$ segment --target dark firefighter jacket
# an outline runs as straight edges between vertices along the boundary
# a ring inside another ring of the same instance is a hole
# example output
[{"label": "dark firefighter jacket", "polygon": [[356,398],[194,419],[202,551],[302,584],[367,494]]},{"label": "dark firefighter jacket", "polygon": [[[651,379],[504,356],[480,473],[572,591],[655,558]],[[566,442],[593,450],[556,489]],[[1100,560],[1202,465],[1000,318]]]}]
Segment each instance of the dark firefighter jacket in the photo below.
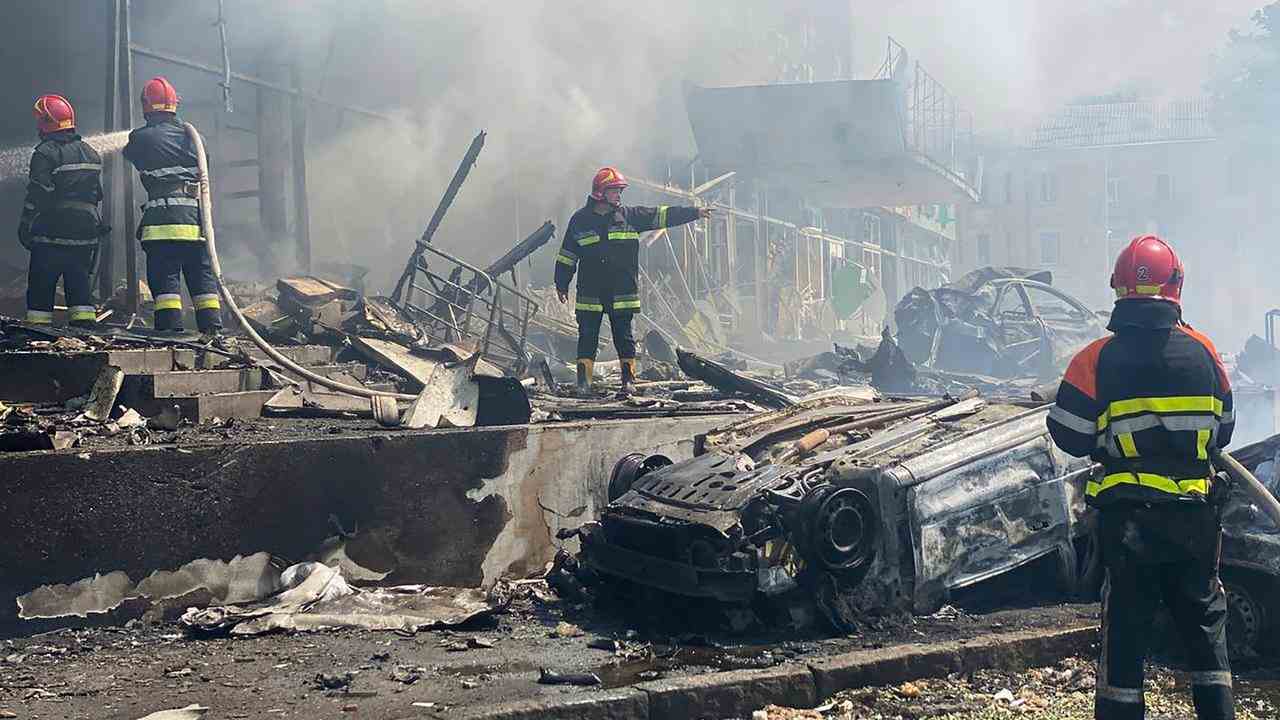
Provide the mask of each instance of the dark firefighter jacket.
[{"label": "dark firefighter jacket", "polygon": [[123,154],[137,169],[142,183],[148,195],[139,229],[139,239],[144,242],[160,240],[202,242],[199,209],[195,184],[199,177],[196,155],[183,126],[175,116],[167,115],[149,118],[146,125],[131,132]]},{"label": "dark firefighter jacket", "polygon": [[1160,300],[1126,300],[1117,302],[1108,328],[1115,334],[1092,343],[1073,358],[1058,391],[1057,400],[1048,417],[1048,428],[1057,445],[1072,456],[1091,456],[1105,467],[1104,477],[1090,481],[1086,492],[1094,504],[1104,505],[1118,501],[1156,502],[1187,497],[1205,498],[1209,493],[1210,449],[1228,445],[1234,426],[1233,398],[1227,374],[1211,341],[1184,323],[1176,306]]},{"label": "dark firefighter jacket", "polygon": [[98,203],[104,198],[101,181],[102,161],[100,154],[71,130],[49,134],[36,146],[31,160],[27,193],[19,225],[19,237],[25,242],[75,246],[95,245],[99,239],[101,219]]},{"label": "dark firefighter jacket", "polygon": [[558,289],[566,293],[576,270],[579,276],[575,310],[589,312],[623,311],[638,312],[640,308],[638,285],[640,232],[681,225],[697,219],[699,210],[693,207],[622,207],[614,212],[602,215],[592,210],[596,202],[589,198],[587,204],[572,216],[563,235],[562,247],[556,259],[555,282]]}]

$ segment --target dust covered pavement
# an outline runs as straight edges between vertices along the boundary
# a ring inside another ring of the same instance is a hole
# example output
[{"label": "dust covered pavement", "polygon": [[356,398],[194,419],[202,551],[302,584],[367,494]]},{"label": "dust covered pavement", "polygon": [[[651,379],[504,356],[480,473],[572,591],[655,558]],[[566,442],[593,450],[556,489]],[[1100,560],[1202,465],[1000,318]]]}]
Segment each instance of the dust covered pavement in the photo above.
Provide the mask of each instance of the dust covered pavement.
[{"label": "dust covered pavement", "polygon": [[[132,720],[154,711],[197,704],[209,707],[209,718],[292,717],[334,717],[345,711],[376,717],[447,717],[458,709],[542,696],[588,696],[605,689],[658,678],[672,678],[710,671],[765,667],[855,650],[916,642],[975,638],[1004,630],[1063,627],[1096,623],[1096,605],[1052,605],[974,615],[951,607],[932,617],[885,618],[846,638],[778,631],[743,636],[707,629],[715,625],[688,608],[657,608],[627,617],[614,608],[564,602],[539,583],[525,583],[505,612],[450,630],[409,633],[348,631],[284,634],[199,640],[186,637],[177,625],[142,625],[59,631],[5,642],[0,648],[0,710],[19,718],[116,718]],[[589,687],[538,684],[542,667],[560,673],[596,674],[602,683]]]},{"label": "dust covered pavement", "polygon": [[[911,681],[892,686],[851,689],[840,692],[815,709],[801,709],[770,706],[754,713],[751,720],[877,720],[933,718],[939,720],[1000,720],[1020,718],[1043,720],[1092,720],[1095,661],[1091,658],[1068,658],[1054,666],[1013,673],[982,670],[971,675]],[[1235,683],[1237,716],[1240,720],[1265,720],[1280,715],[1280,670],[1238,670]],[[1149,666],[1146,685],[1147,713],[1152,718],[1190,718],[1195,716],[1185,675],[1164,665]]]}]

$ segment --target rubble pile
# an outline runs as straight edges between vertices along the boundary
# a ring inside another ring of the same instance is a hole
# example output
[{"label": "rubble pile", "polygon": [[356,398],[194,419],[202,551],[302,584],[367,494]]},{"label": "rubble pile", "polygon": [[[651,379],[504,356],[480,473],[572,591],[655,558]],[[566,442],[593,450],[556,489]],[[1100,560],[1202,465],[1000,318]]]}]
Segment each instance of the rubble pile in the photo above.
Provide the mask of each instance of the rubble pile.
[{"label": "rubble pile", "polygon": [[[953,675],[946,678],[914,680],[897,685],[853,689],[839,692],[814,710],[769,706],[753,713],[752,720],[902,720],[924,718],[947,720],[992,720],[1022,718],[1042,720],[1088,720],[1093,718],[1093,695],[1096,661],[1091,658],[1067,658],[1056,665],[1015,673],[981,670],[967,676]],[[1194,718],[1195,714],[1185,673],[1165,666],[1148,667],[1146,691],[1148,717]],[[1276,717],[1280,702],[1273,683],[1244,681],[1236,683],[1237,717],[1243,720],[1259,720]]]}]

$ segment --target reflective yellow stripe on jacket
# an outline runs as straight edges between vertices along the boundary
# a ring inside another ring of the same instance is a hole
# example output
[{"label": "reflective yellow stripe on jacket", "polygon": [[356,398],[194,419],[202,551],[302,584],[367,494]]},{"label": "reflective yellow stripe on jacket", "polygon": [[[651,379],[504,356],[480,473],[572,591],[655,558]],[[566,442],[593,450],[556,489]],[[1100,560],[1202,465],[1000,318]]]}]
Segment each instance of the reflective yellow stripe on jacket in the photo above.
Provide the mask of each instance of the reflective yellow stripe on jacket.
[{"label": "reflective yellow stripe on jacket", "polygon": [[1151,473],[1137,472],[1118,472],[1108,474],[1099,482],[1091,480],[1087,483],[1086,494],[1091,497],[1118,485],[1125,484],[1139,485],[1172,494],[1178,495],[1196,493],[1203,495],[1208,495],[1208,480],[1204,478],[1186,479],[1176,481],[1166,476]]},{"label": "reflective yellow stripe on jacket", "polygon": [[[1110,455],[1130,460],[1142,458],[1133,434],[1161,427],[1172,432],[1194,432],[1196,441],[1196,460],[1207,460],[1209,446],[1223,418],[1224,405],[1221,399],[1210,395],[1148,397],[1132,398],[1111,402],[1097,420],[1098,447],[1109,448]],[[1208,494],[1209,481],[1205,478],[1176,479],[1168,476],[1145,472],[1120,471],[1107,473],[1101,481],[1089,481],[1085,493],[1092,497],[1119,485],[1136,485],[1175,495]]]},{"label": "reflective yellow stripe on jacket", "polygon": [[166,224],[164,225],[149,225],[142,228],[141,241],[163,240],[202,241],[200,226],[184,224]]}]

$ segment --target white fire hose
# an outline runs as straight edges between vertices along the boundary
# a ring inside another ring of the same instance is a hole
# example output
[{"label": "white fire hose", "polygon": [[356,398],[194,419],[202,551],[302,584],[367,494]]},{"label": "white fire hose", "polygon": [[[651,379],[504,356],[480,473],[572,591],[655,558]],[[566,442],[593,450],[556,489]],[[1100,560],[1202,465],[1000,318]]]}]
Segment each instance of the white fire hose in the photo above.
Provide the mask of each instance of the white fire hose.
[{"label": "white fire hose", "polygon": [[336,391],[370,399],[387,398],[398,400],[414,400],[416,396],[406,394],[373,390],[367,388],[344,384],[310,371],[282,354],[263,339],[245,318],[224,281],[217,253],[214,233],[210,179],[205,149],[201,135],[191,123],[184,123],[185,129],[195,149],[199,172],[199,199],[202,230],[209,253],[212,269],[222,296],[241,328],[262,351],[275,362],[302,378]]}]

